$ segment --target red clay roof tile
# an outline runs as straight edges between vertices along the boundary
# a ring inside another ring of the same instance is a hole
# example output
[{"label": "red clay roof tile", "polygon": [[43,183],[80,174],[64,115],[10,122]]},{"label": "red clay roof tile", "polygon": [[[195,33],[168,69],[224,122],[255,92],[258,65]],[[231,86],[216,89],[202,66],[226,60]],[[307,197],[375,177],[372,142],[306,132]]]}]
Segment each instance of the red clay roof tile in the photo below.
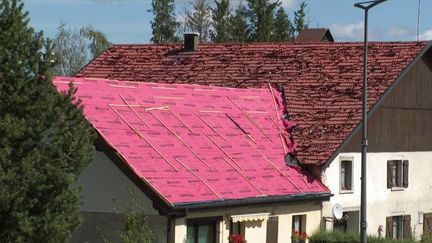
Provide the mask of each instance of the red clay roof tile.
[{"label": "red clay roof tile", "polygon": [[[94,60],[80,71],[77,76],[93,77],[148,82],[191,83],[235,87],[260,87],[272,83],[283,84],[288,104],[288,110],[292,118],[298,125],[294,132],[294,139],[298,142],[297,155],[301,162],[307,164],[321,164],[326,162],[359,123],[361,116],[361,103],[363,43],[324,43],[302,44],[264,44],[200,44],[198,51],[191,53],[181,53],[181,45],[115,45]],[[368,107],[370,108],[420,52],[426,46],[427,42],[387,42],[385,43],[371,43],[369,51],[369,98]]]}]

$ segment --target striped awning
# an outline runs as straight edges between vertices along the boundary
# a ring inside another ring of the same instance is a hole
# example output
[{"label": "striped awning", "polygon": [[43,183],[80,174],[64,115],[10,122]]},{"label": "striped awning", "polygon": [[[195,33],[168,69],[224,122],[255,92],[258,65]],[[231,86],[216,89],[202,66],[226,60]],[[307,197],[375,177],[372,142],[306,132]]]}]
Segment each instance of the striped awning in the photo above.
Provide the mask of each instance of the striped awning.
[{"label": "striped awning", "polygon": [[232,220],[235,224],[235,222],[254,221],[261,221],[266,220],[268,219],[270,214],[268,213],[258,213],[256,214],[251,214],[233,215],[231,216]]}]

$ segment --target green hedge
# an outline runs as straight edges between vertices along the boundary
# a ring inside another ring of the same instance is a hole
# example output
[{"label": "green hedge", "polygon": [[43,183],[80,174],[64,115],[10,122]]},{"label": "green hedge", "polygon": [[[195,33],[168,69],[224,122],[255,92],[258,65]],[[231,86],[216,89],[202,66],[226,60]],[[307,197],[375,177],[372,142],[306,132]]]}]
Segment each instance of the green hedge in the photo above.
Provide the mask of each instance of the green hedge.
[{"label": "green hedge", "polygon": [[[353,234],[345,233],[338,231],[329,232],[327,231],[318,231],[313,234],[309,239],[310,243],[360,243],[360,234]],[[417,242],[413,240],[396,240],[390,239],[380,238],[373,236],[368,236],[368,243],[413,243]],[[423,243],[432,243],[432,237],[423,237],[421,241]]]}]

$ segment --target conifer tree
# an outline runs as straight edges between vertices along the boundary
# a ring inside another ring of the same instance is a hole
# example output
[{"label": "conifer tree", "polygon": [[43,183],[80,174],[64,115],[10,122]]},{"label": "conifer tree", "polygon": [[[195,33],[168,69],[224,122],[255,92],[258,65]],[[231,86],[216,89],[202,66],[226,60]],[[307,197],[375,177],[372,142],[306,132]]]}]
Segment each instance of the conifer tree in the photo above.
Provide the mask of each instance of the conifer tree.
[{"label": "conifer tree", "polygon": [[238,6],[235,10],[234,13],[230,18],[230,26],[229,30],[230,34],[230,41],[235,42],[245,42],[249,40],[250,31],[247,19],[247,10],[245,6],[240,2]]},{"label": "conifer tree", "polygon": [[257,42],[266,42],[271,40],[273,28],[274,24],[273,25],[274,19],[274,15],[276,8],[280,6],[279,0],[247,0],[248,4],[248,16],[250,21],[251,27],[251,40]]},{"label": "conifer tree", "polygon": [[50,71],[53,59],[51,43],[44,39],[41,32],[37,33],[28,25],[29,21],[28,12],[24,12],[23,0],[0,0],[0,7],[0,150],[0,242],[65,242],[70,238],[71,232],[79,223],[79,190],[70,189],[70,185],[91,161],[93,156],[93,131],[83,116],[82,109],[76,107],[79,103],[73,98],[72,90],[62,95],[52,86]]},{"label": "conifer tree", "polygon": [[306,21],[306,10],[307,6],[306,2],[302,2],[300,5],[298,10],[294,12],[294,25],[295,31],[297,35],[299,34],[301,30],[309,28],[308,27],[308,25]]},{"label": "conifer tree", "polygon": [[274,26],[273,37],[273,41],[278,42],[290,42],[293,40],[294,36],[294,29],[292,24],[287,14],[284,9],[281,6],[276,13],[275,17]]},{"label": "conifer tree", "polygon": [[197,32],[199,34],[200,40],[205,42],[210,39],[211,17],[211,9],[209,3],[205,0],[196,0],[193,6],[193,9],[186,12],[186,25],[189,30],[193,32]]},{"label": "conifer tree", "polygon": [[151,11],[154,15],[154,19],[151,23],[152,31],[152,35],[151,41],[158,44],[163,43],[168,43],[177,42],[178,40],[177,36],[175,35],[178,24],[175,18],[175,11],[174,0],[152,0],[152,7]]},{"label": "conifer tree", "polygon": [[216,1],[215,2],[216,7],[211,9],[212,13],[213,27],[214,30],[211,33],[211,38],[213,42],[228,42],[229,40],[229,36],[230,18],[231,16],[229,7],[230,5],[230,1],[228,0],[221,0],[219,1],[220,2]]}]

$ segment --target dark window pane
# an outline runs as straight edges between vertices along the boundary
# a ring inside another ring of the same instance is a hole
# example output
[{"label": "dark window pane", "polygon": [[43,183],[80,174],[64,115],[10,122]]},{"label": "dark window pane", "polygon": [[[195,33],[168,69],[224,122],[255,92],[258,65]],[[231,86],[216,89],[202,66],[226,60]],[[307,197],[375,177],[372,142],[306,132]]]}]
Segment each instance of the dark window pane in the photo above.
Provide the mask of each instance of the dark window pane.
[{"label": "dark window pane", "polygon": [[188,226],[187,229],[187,243],[196,243],[195,236],[196,236],[195,231],[196,233],[196,228],[193,224],[192,226]]},{"label": "dark window pane", "polygon": [[198,243],[214,243],[215,235],[215,227],[212,225],[200,225],[198,229]]}]

